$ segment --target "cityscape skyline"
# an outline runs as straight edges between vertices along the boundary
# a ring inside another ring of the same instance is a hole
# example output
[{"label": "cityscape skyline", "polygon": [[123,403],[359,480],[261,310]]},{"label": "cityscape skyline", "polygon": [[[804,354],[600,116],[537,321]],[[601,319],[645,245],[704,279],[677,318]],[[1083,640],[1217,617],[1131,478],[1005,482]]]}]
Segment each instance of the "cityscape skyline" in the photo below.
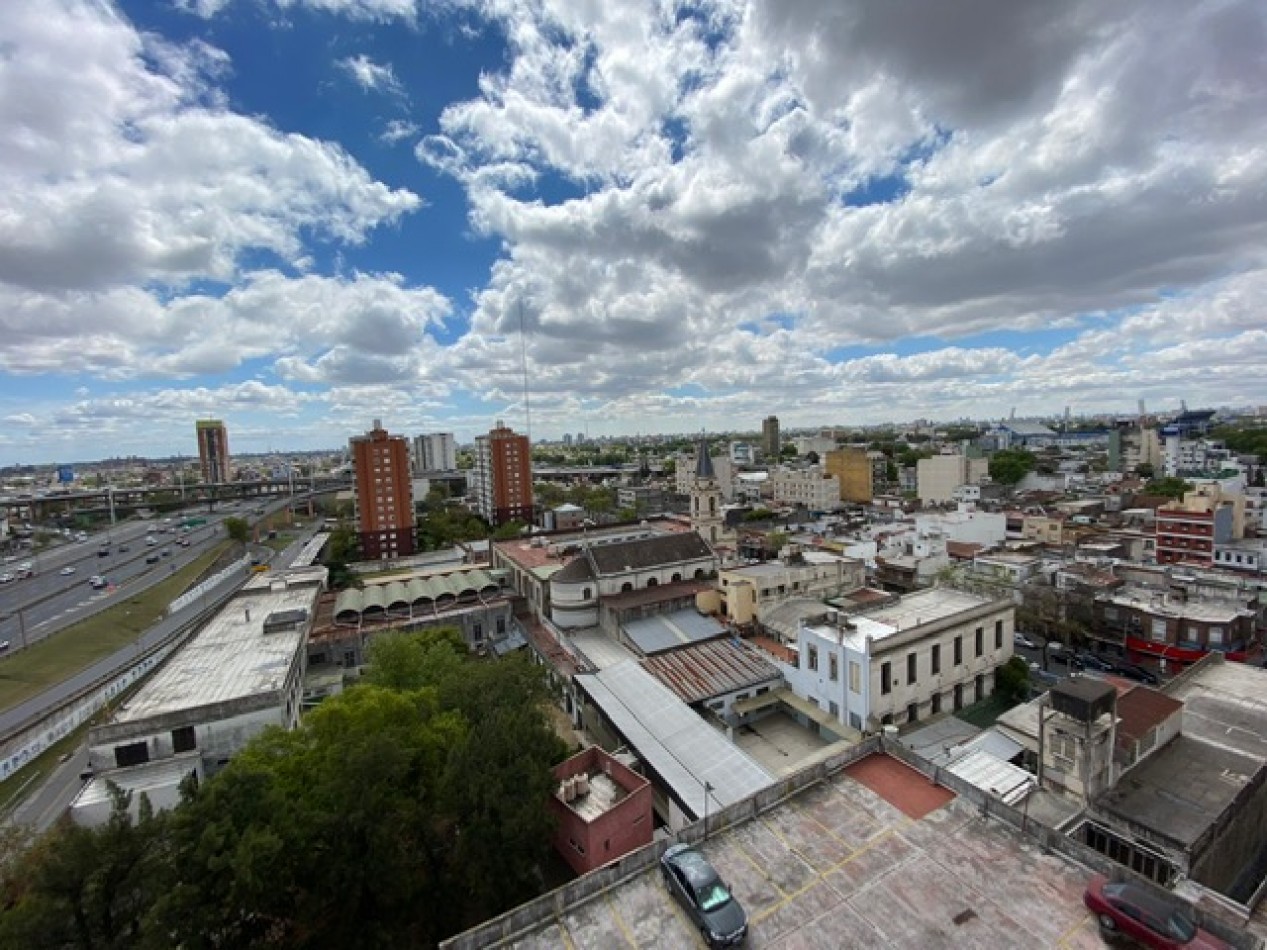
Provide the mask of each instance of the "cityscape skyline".
[{"label": "cityscape skyline", "polygon": [[379,417],[393,433],[452,432],[466,445],[500,419],[524,432],[529,381],[532,441],[585,430],[594,437],[759,427],[772,412],[785,429],[941,420],[1135,413],[1139,399],[1152,411],[1261,404],[1267,337],[1259,311],[1267,289],[1267,172],[1254,131],[1267,115],[1267,12],[1249,1],[1144,5],[982,3],[952,12],[933,0],[882,4],[713,0],[672,8],[637,2],[583,10],[563,0],[526,4],[389,0],[118,0],[114,3],[15,1],[0,26],[0,115],[13,133],[0,164],[0,465],[197,454],[189,422],[210,416],[231,430],[234,455],[335,448]]}]

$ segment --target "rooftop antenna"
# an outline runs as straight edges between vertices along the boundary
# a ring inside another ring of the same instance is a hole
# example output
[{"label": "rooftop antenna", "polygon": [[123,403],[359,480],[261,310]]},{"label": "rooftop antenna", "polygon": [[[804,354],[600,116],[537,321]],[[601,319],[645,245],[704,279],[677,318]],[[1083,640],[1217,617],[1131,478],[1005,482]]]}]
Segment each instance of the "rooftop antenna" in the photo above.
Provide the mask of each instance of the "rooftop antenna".
[{"label": "rooftop antenna", "polygon": [[518,311],[521,339],[521,362],[523,377],[523,381],[525,416],[525,427],[529,445],[531,445],[531,423],[530,398],[526,349],[526,338],[522,299],[518,303]]}]

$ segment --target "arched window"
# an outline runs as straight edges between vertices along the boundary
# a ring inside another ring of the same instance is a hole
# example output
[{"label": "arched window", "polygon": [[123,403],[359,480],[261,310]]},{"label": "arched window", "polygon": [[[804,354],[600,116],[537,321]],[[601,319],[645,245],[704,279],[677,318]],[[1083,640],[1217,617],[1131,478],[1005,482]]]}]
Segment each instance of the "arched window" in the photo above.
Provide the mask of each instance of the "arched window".
[{"label": "arched window", "polygon": [[590,600],[592,592],[590,588],[587,587],[583,589],[582,596],[582,600]]},{"label": "arched window", "polygon": [[700,568],[695,570],[694,576],[696,580],[704,579],[706,575],[704,569]]},{"label": "arched window", "polygon": [[717,500],[715,496],[710,495],[709,500],[709,509],[710,515],[715,515],[717,512]]},{"label": "arched window", "polygon": [[674,583],[682,581],[682,575],[679,573],[674,573],[670,581]]},{"label": "arched window", "polygon": [[629,592],[633,590],[633,584],[630,582],[626,582],[622,584],[621,592]]},{"label": "arched window", "polygon": [[648,579],[646,586],[649,588],[653,587],[658,586],[658,578],[652,577]]}]

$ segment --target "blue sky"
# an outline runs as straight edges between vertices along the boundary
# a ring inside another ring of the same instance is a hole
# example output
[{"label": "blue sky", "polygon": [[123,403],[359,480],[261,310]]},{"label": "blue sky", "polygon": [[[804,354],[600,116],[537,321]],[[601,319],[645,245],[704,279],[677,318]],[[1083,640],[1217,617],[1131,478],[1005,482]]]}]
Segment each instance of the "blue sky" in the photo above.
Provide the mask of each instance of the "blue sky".
[{"label": "blue sky", "polygon": [[1267,164],[1256,157],[1267,106],[1267,16],[1259,3],[1173,0],[1115,10],[1093,1],[1043,5],[993,0],[953,11],[937,1],[704,0],[585,5],[558,0],[115,0],[14,0],[0,25],[0,120],[11,133],[0,174],[0,465],[193,452],[195,419],[224,418],[235,452],[337,447],[378,418],[397,432],[453,431],[464,441],[501,419],[523,428],[523,359],[531,382],[532,436],[754,429],[772,412],[790,427],[1056,413],[1132,412],[1141,397],[1153,408],[1260,404],[1263,400]]}]

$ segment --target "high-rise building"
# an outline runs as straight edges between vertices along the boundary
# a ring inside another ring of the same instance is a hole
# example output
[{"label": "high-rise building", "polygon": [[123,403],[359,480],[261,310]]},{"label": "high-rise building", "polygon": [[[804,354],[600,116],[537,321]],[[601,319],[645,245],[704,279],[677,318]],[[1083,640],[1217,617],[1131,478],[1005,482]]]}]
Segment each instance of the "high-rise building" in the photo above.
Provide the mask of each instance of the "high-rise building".
[{"label": "high-rise building", "polygon": [[413,458],[415,470],[419,472],[430,471],[451,471],[457,469],[457,456],[456,443],[452,433],[421,434],[415,438],[413,444],[414,449]]},{"label": "high-rise building", "polygon": [[222,483],[230,481],[232,477],[230,457],[225,424],[219,420],[196,420],[196,435],[203,481],[207,483]]},{"label": "high-rise building", "polygon": [[778,458],[781,451],[781,443],[779,421],[776,416],[772,415],[764,419],[762,425],[762,435],[761,448],[763,453],[770,458]]},{"label": "high-rise building", "polygon": [[390,435],[376,418],[372,429],[364,435],[351,438],[349,443],[354,475],[357,527],[362,557],[367,560],[381,560],[412,555],[415,550],[415,524],[408,442],[405,437]]},{"label": "high-rise building", "polygon": [[534,502],[530,444],[527,436],[517,434],[498,420],[496,427],[487,434],[476,438],[474,481],[478,513],[494,527],[513,521],[532,523],[534,516]]}]

